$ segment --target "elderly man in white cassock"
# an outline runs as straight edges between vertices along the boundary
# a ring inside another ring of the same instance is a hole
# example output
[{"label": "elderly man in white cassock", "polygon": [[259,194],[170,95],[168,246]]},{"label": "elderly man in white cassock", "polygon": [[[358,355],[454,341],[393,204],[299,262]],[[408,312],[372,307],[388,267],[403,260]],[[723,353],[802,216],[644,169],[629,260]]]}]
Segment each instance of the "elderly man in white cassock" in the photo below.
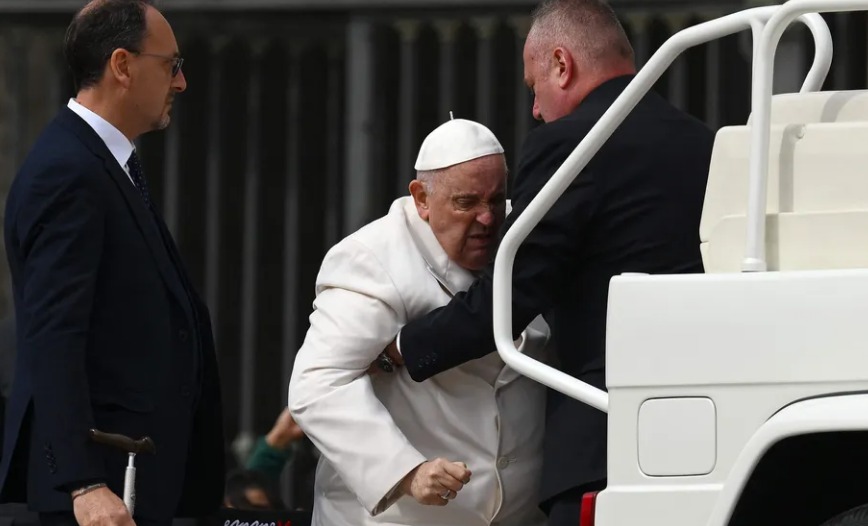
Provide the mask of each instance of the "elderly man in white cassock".
[{"label": "elderly man in white cassock", "polygon": [[[315,303],[306,338],[297,355],[289,389],[289,406],[293,416],[322,453],[316,473],[313,524],[317,526],[404,525],[447,526],[541,526],[546,519],[537,506],[544,419],[544,387],[508,369],[495,353],[416,384],[402,368],[390,375],[370,375],[365,372],[405,322],[441,306],[472,283],[475,272],[483,269],[493,256],[506,209],[506,167],[501,144],[486,126],[457,118],[436,128],[423,142],[416,164],[417,178],[409,184],[410,195],[395,200],[387,215],[369,224],[338,243],[326,255],[317,278]],[[515,343],[522,352],[542,359],[548,339],[548,327],[538,318]]]}]

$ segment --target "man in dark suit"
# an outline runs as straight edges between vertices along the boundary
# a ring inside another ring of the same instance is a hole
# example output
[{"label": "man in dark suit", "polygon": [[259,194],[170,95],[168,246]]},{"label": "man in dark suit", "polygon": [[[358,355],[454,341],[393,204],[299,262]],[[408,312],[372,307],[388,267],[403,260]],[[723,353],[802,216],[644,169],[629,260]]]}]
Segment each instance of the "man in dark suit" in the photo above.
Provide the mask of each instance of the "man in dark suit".
[{"label": "man in dark suit", "polygon": [[[608,288],[611,277],[626,272],[665,273],[702,272],[698,231],[714,135],[705,125],[678,110],[653,93],[643,99],[522,244],[513,267],[513,330],[516,337],[536,315],[544,314],[550,326],[561,370],[599,388],[605,388],[605,343]],[[635,73],[633,50],[613,10],[602,0],[549,0],[536,9],[524,49],[525,81],[534,93],[533,117],[546,122],[528,134],[522,151],[512,193],[512,209],[504,228],[509,227],[629,83]],[[555,392],[549,392],[541,500],[552,525],[578,524],[582,494],[606,486],[606,414]],[[411,376],[418,381],[496,350],[492,334],[492,265],[465,294],[458,295],[448,305],[406,325],[387,351],[398,364],[403,360]]]},{"label": "man in dark suit", "polygon": [[78,12],[66,32],[65,51],[77,94],[41,134],[13,182],[7,201],[4,232],[15,302],[18,353],[13,387],[7,410],[0,478],[0,501],[26,501],[45,525],[134,524],[120,498],[127,455],[89,440],[90,428],[137,438],[150,435],[156,445],[156,455],[138,455],[136,522],[139,526],[170,524],[174,516],[197,516],[217,509],[222,499],[224,450],[219,384],[209,314],[189,280],[171,236],[149,194],[132,140],[143,133],[167,127],[173,98],[187,87],[176,39],[166,19],[146,0],[95,0]]}]

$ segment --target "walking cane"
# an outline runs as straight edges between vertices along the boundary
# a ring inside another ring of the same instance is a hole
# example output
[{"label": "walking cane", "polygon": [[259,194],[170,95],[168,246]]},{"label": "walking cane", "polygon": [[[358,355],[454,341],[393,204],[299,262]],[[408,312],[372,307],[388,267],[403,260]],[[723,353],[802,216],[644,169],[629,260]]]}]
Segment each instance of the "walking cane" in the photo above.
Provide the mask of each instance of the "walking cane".
[{"label": "walking cane", "polygon": [[135,480],[136,476],[135,459],[136,454],[143,453],[156,454],[155,444],[150,437],[144,437],[137,440],[119,434],[105,433],[92,428],[89,432],[90,437],[94,442],[116,448],[128,453],[128,464],[126,468],[124,481],[123,498],[124,503],[131,517],[133,517],[136,497],[135,490]]}]

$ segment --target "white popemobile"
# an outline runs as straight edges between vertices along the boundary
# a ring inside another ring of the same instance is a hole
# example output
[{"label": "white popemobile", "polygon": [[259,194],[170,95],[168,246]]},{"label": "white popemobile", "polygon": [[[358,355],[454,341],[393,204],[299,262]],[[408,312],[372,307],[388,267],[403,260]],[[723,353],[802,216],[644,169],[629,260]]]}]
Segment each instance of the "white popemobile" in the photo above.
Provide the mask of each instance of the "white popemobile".
[{"label": "white popemobile", "polygon": [[[868,525],[868,120],[868,91],[819,92],[831,64],[832,42],[827,25],[817,13],[868,10],[868,0],[792,0],[782,5],[749,9],[680,31],[664,44],[506,234],[496,258],[494,332],[502,359],[519,372],[608,413],[608,487],[584,498],[582,526]],[[668,66],[683,50],[748,28],[754,31],[752,114],[747,125],[722,128],[716,136],[699,234],[706,273],[699,275],[621,275],[611,280],[608,310],[606,393],[518,353],[511,339],[511,274],[515,254],[522,240]],[[771,96],[775,49],[785,28],[799,19],[814,33],[816,58],[801,93]]]}]

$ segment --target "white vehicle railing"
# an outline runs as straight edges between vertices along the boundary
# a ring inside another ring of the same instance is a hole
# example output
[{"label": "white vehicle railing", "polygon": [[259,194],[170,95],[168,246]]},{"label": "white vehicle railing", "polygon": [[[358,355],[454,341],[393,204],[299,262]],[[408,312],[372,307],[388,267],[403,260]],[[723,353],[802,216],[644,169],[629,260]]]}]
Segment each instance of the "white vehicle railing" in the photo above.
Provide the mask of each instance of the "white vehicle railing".
[{"label": "white vehicle railing", "polygon": [[765,25],[757,51],[757,59],[753,69],[754,75],[752,86],[752,118],[747,217],[746,246],[742,267],[742,271],[766,271],[766,266],[765,226],[767,181],[769,162],[770,126],[774,60],[778,44],[784,31],[795,19],[808,13],[844,12],[868,9],[868,0],[791,0],[778,8]]},{"label": "white vehicle railing", "polygon": [[[813,63],[800,92],[817,91],[821,88],[831,65],[832,55],[832,39],[828,27],[820,15],[807,13],[819,10],[832,10],[839,5],[868,5],[868,0],[791,0],[790,4],[752,8],[687,28],[670,37],[651,58],[531,202],[505,235],[496,256],[493,280],[493,328],[497,349],[504,362],[519,373],[602,411],[608,412],[608,393],[521,353],[515,347],[512,335],[512,284],[513,266],[518,247],[636,105],[677,57],[689,48],[748,29],[753,29],[755,37],[759,31],[759,24],[764,24],[760,49],[755,49],[758,43],[754,41],[754,69],[765,82],[759,86],[754,83],[753,110],[755,114],[753,144],[764,137],[764,156],[759,158],[752,149],[752,161],[762,169],[751,170],[751,203],[757,202],[761,209],[758,217],[764,217],[765,195],[765,170],[768,164],[769,120],[771,98],[772,56],[784,29],[797,18],[810,28],[815,41],[815,55]],[[765,246],[762,242],[764,231],[751,238],[760,241],[759,249],[749,252],[755,258]],[[757,224],[749,223],[755,229],[761,229],[765,223],[760,219]],[[797,2],[797,6],[784,8]],[[800,10],[801,5],[811,6]]]}]

